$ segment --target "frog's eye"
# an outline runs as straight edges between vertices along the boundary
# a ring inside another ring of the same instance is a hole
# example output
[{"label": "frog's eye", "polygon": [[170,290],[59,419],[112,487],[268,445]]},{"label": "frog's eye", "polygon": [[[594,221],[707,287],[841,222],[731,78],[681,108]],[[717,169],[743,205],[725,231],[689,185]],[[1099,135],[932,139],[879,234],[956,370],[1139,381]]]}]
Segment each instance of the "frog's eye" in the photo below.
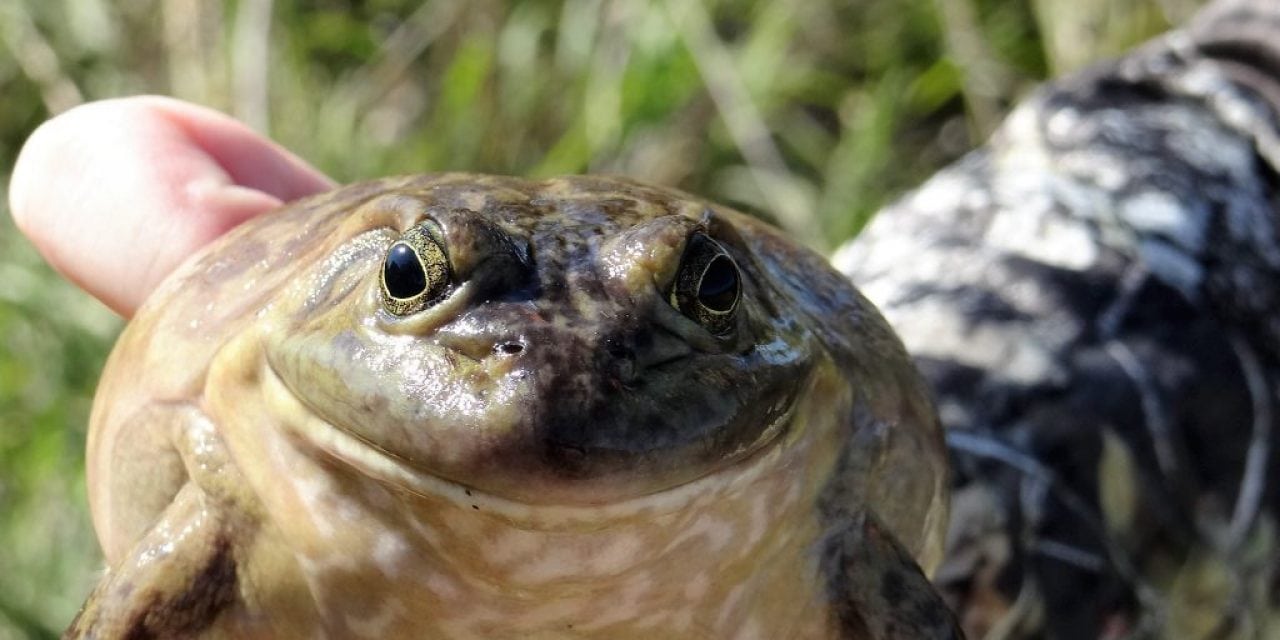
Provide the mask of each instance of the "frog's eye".
[{"label": "frog's eye", "polygon": [[437,300],[445,291],[451,280],[449,265],[438,227],[432,222],[428,221],[411,228],[388,249],[381,272],[381,284],[383,304],[387,311],[398,316],[408,315],[421,310]]},{"label": "frog's eye", "polygon": [[712,333],[718,335],[727,334],[733,327],[733,321],[741,296],[741,276],[737,265],[721,244],[703,234],[699,233],[689,237],[671,293],[671,304],[685,315],[699,323]]}]

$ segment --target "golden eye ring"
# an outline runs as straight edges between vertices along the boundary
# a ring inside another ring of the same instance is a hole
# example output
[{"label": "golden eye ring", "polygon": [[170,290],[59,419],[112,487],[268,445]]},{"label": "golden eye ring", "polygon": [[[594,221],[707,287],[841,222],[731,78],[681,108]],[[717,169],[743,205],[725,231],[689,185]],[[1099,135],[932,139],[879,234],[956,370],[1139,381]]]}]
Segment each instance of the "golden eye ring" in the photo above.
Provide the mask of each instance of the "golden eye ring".
[{"label": "golden eye ring", "polygon": [[436,223],[428,220],[413,227],[389,247],[381,269],[380,279],[383,307],[393,316],[406,316],[418,312],[434,303],[444,295],[453,279],[440,230]]},{"label": "golden eye ring", "polygon": [[721,244],[702,233],[695,233],[687,241],[678,272],[671,291],[670,302],[676,309],[714,334],[721,336],[726,335],[732,331],[742,296],[741,273],[735,261]]}]

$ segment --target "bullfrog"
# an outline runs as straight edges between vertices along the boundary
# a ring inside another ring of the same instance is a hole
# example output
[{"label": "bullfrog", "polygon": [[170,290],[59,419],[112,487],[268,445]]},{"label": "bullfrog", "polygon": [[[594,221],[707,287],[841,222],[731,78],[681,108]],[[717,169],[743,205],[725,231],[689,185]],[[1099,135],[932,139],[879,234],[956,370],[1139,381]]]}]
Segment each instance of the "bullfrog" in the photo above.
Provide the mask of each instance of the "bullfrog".
[{"label": "bullfrog", "polygon": [[953,619],[925,576],[939,563],[947,510],[947,462],[932,401],[897,337],[871,304],[823,259],[757,219],[677,191],[616,178],[569,177],[540,181],[456,173],[366,181],[294,203],[237,228],[187,261],[152,295],[124,331],[104,371],[91,417],[87,469],[93,521],[109,568],[67,633],[70,637],[781,638],[957,638]]}]

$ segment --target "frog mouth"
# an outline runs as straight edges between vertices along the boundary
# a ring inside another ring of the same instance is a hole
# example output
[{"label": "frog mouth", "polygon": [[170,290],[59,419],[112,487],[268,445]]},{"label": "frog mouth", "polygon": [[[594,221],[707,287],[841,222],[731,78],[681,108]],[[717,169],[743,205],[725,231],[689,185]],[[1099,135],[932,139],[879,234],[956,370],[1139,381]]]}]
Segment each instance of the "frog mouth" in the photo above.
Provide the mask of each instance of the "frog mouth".
[{"label": "frog mouth", "polygon": [[753,440],[725,454],[718,463],[687,479],[649,492],[615,495],[605,500],[551,502],[529,501],[482,488],[461,478],[416,463],[329,419],[295,390],[267,356],[262,367],[263,392],[275,415],[290,416],[285,425],[296,435],[294,442],[314,455],[337,461],[348,469],[385,485],[428,500],[442,500],[457,509],[481,511],[517,522],[529,522],[531,527],[559,529],[598,528],[606,519],[634,517],[638,513],[655,516],[684,508],[692,499],[761,474],[761,458],[780,454],[777,444],[792,427],[797,413],[793,395],[774,412],[770,421]]}]

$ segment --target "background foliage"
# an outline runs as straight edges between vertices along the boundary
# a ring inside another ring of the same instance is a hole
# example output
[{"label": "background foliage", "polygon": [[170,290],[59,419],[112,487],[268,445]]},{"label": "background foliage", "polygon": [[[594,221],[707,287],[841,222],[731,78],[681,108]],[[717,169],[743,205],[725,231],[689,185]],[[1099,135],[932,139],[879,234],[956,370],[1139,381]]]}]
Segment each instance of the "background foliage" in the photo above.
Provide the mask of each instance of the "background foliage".
[{"label": "background foliage", "polygon": [[[853,234],[880,205],[985,138],[1014,100],[1037,81],[1119,51],[1187,17],[1198,0],[811,0],[796,3],[755,0],[425,0],[5,0],[0,3],[0,196],[22,141],[44,119],[83,101],[140,93],[165,93],[220,108],[273,136],[342,182],[384,174],[459,169],[538,176],[607,171],[670,184],[773,217],[805,241],[824,250]],[[92,582],[99,561],[86,510],[82,456],[84,425],[96,377],[120,322],[46,267],[5,216],[0,216],[0,639],[54,637],[70,619]]]}]

